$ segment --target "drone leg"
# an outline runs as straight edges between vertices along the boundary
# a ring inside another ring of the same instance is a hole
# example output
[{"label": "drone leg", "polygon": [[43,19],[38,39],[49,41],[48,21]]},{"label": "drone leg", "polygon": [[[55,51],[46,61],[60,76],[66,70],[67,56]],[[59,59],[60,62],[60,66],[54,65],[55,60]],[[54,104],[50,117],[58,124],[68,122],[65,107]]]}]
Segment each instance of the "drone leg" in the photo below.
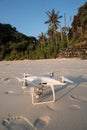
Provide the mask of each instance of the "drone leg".
[{"label": "drone leg", "polygon": [[36,104],[34,102],[34,88],[33,86],[31,91],[32,99],[32,104]]},{"label": "drone leg", "polygon": [[52,102],[55,102],[55,95],[54,86],[52,85],[51,87],[53,95],[53,99]]}]

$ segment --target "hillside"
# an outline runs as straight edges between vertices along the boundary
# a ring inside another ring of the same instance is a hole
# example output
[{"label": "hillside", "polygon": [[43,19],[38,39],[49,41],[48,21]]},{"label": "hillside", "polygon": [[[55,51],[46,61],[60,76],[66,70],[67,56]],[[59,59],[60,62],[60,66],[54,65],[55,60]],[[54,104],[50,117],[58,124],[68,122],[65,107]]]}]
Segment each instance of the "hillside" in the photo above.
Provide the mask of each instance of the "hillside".
[{"label": "hillside", "polygon": [[[31,36],[30,37],[23,34],[17,31],[15,27],[13,27],[9,24],[4,24],[0,23],[0,60],[6,59],[6,58],[10,60],[12,60],[16,58],[17,60],[17,57],[18,53],[22,52],[26,50],[27,50],[27,48],[31,45],[29,44],[33,44],[37,43],[37,39],[35,37]],[[12,57],[10,56],[13,55]]]},{"label": "hillside", "polygon": [[68,46],[67,48],[64,48],[60,50],[57,56],[59,58],[76,58],[87,59],[87,34],[85,31],[85,33],[82,37],[78,38],[75,42],[72,43],[72,40],[71,42]]},{"label": "hillside", "polygon": [[64,49],[60,50],[58,54],[58,58],[76,58],[87,59],[87,41],[84,45],[83,43],[83,41],[81,44],[77,46],[78,45],[74,45]]},{"label": "hillside", "polygon": [[10,41],[12,42],[16,42],[17,44],[17,42],[25,40],[29,42],[30,43],[36,42],[36,38],[32,36],[32,37],[27,36],[21,33],[16,30],[16,27],[13,27],[9,24],[4,24],[0,23],[0,45],[3,44],[5,44]]}]

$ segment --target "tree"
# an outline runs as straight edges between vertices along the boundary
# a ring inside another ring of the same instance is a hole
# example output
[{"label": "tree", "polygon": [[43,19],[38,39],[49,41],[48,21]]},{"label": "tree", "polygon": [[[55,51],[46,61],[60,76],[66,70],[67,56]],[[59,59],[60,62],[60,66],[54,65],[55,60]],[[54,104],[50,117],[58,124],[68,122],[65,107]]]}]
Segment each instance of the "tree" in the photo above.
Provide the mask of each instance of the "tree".
[{"label": "tree", "polygon": [[53,42],[54,40],[56,44],[57,43],[56,32],[56,31],[60,25],[60,21],[58,20],[63,16],[59,16],[59,12],[55,12],[55,10],[53,8],[51,11],[47,11],[46,13],[48,17],[48,20],[44,22],[46,23],[44,24],[49,24],[49,30],[47,31],[51,31],[49,33],[51,34],[52,38]]},{"label": "tree", "polygon": [[42,44],[45,44],[46,40],[46,37],[44,33],[43,32],[37,37],[39,38],[39,42]]}]

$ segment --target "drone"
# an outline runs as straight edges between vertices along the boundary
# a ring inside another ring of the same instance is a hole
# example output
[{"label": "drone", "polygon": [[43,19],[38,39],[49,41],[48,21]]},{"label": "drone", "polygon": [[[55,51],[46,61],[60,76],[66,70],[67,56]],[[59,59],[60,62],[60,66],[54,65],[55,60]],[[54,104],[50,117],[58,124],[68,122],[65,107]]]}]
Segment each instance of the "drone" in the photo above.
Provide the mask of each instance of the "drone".
[{"label": "drone", "polygon": [[[62,76],[61,79],[61,81],[58,80],[54,78],[54,72],[51,72],[50,74],[39,76],[32,76],[29,74],[24,73],[24,74],[23,78],[16,77],[16,79],[20,82],[22,82],[22,89],[30,88],[30,92],[32,97],[32,104],[37,105],[35,104],[40,104],[51,103],[55,102],[56,97],[55,95],[55,91],[54,87],[57,86],[63,86],[67,84],[65,83],[73,83],[73,81],[69,80],[69,79]],[[44,97],[42,96],[45,95],[46,89],[50,94],[50,90],[52,95],[52,100],[44,101],[36,101],[38,100]]]}]

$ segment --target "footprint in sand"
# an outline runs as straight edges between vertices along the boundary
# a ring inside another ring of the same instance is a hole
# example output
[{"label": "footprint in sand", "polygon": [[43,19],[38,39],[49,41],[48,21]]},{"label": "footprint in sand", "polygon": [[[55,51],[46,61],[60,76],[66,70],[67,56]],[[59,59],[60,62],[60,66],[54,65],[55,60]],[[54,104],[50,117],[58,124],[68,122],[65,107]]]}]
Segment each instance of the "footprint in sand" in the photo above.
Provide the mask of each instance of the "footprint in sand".
[{"label": "footprint in sand", "polygon": [[7,78],[2,79],[7,82],[10,81],[10,77],[5,77]]},{"label": "footprint in sand", "polygon": [[18,116],[12,117],[11,116],[3,120],[2,125],[6,127],[7,129],[8,130],[37,130],[30,121],[26,118],[22,116]]},{"label": "footprint in sand", "polygon": [[5,82],[6,83],[10,82],[10,77],[1,76],[3,77],[1,77],[0,75],[0,82]]},{"label": "footprint in sand", "polygon": [[39,130],[44,129],[45,129],[46,125],[47,127],[50,121],[50,117],[48,116],[42,116],[44,117],[37,118],[34,123],[34,125],[38,130],[41,129]]},{"label": "footprint in sand", "polygon": [[68,97],[72,100],[77,100],[77,97],[75,95],[71,95]]},{"label": "footprint in sand", "polygon": [[79,110],[80,108],[80,106],[76,104],[72,105],[69,107],[69,108],[73,110]]},{"label": "footprint in sand", "polygon": [[76,100],[82,102],[80,101],[84,102],[87,102],[87,97],[81,96],[77,97],[73,95],[70,95],[69,99],[70,98],[72,100]]},{"label": "footprint in sand", "polygon": [[6,91],[5,94],[15,94],[15,92],[10,90],[11,91]]},{"label": "footprint in sand", "polygon": [[54,111],[58,110],[58,106],[55,104],[49,104],[51,105],[47,105],[47,108],[52,111]]},{"label": "footprint in sand", "polygon": [[87,104],[87,97],[82,96],[81,95],[78,99],[83,102],[86,102]]}]

